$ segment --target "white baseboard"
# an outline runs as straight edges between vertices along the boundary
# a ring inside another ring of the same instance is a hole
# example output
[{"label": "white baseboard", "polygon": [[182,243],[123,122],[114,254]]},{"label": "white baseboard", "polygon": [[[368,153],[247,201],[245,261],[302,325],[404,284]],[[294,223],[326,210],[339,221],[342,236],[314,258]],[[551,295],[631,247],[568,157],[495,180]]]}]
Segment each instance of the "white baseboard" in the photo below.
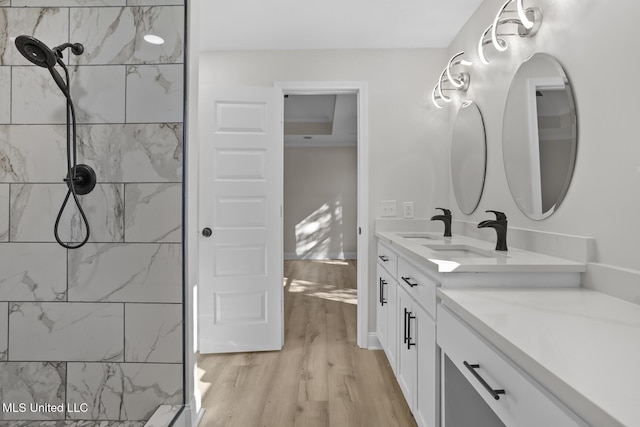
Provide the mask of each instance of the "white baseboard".
[{"label": "white baseboard", "polygon": [[383,349],[378,338],[376,333],[374,332],[370,332],[368,336],[367,348],[370,350],[381,350]]},{"label": "white baseboard", "polygon": [[357,252],[333,252],[326,254],[304,254],[300,255],[295,253],[289,252],[284,252],[284,260],[296,260],[300,259],[319,260],[329,260],[340,259],[338,260],[347,259],[357,259]]}]

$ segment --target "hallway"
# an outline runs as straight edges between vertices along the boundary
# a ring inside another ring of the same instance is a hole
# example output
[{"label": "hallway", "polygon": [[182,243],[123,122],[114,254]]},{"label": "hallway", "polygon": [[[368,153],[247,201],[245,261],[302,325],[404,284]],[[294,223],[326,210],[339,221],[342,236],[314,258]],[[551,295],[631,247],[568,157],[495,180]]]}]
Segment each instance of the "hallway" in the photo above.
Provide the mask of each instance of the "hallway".
[{"label": "hallway", "polygon": [[285,303],[285,345],[281,352],[247,353],[199,356],[199,369],[202,404],[206,410],[201,426],[247,427],[330,426],[336,427],[365,426],[416,426],[383,352],[359,349],[356,344],[356,260],[336,260],[328,261],[294,260],[285,262],[284,269]]}]

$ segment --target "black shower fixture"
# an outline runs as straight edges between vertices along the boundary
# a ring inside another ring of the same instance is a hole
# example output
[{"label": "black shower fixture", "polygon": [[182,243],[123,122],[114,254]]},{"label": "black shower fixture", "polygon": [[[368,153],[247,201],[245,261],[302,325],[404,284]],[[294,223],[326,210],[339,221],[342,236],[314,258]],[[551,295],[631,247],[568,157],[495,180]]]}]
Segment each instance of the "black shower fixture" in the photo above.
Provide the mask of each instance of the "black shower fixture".
[{"label": "black shower fixture", "polygon": [[[65,43],[50,49],[45,43],[31,36],[22,35],[15,38],[15,44],[20,53],[33,64],[48,69],[54,80],[66,99],[67,176],[64,180],[68,187],[67,194],[57,216],[54,228],[54,234],[57,242],[62,246],[68,249],[76,249],[81,247],[88,241],[90,234],[90,227],[84,211],[77,196],[88,194],[94,189],[97,180],[95,172],[90,166],[77,163],[77,144],[75,108],[69,90],[69,72],[63,61],[63,51],[69,48],[74,55],[80,55],[85,51],[81,43]],[[85,225],[86,233],[81,243],[77,244],[66,243],[61,240],[58,233],[59,223],[68,200],[72,196]],[[65,78],[60,75],[55,68],[57,64],[64,70]]]}]

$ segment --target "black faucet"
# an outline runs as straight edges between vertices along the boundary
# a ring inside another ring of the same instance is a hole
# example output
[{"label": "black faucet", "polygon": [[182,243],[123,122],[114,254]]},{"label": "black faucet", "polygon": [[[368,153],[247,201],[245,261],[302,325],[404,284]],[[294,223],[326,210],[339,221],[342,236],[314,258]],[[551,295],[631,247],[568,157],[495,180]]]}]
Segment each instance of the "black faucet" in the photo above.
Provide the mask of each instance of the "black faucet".
[{"label": "black faucet", "polygon": [[451,227],[452,215],[450,210],[449,209],[441,208],[435,208],[443,211],[443,215],[436,215],[431,217],[431,220],[440,220],[444,222],[445,229],[444,233],[444,237],[450,237],[452,236],[451,231]]},{"label": "black faucet", "polygon": [[497,234],[496,251],[507,251],[506,234],[507,236],[507,219],[506,215],[502,212],[497,211],[493,210],[488,210],[485,212],[491,212],[495,214],[496,218],[495,220],[486,220],[481,222],[476,226],[479,228],[485,228],[489,227],[494,228]]}]

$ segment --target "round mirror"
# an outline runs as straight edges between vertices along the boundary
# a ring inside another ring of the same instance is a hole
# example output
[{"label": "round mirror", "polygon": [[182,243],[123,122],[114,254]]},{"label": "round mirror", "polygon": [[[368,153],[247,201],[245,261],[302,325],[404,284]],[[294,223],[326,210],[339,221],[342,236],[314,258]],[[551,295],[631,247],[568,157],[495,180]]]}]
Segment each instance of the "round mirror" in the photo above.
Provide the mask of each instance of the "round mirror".
[{"label": "round mirror", "polygon": [[453,190],[458,205],[463,213],[470,214],[475,210],[479,203],[483,190],[486,168],[486,144],[484,124],[481,113],[476,103],[470,100],[465,100],[456,114],[452,138],[451,153],[451,169]]},{"label": "round mirror", "polygon": [[577,131],[575,107],[571,88],[567,76],[558,61],[548,54],[536,53],[522,64],[516,73],[511,84],[505,107],[503,130],[503,151],[504,163],[508,184],[513,197],[519,208],[529,217],[536,220],[544,219],[556,211],[567,193],[573,172],[577,150]]}]

